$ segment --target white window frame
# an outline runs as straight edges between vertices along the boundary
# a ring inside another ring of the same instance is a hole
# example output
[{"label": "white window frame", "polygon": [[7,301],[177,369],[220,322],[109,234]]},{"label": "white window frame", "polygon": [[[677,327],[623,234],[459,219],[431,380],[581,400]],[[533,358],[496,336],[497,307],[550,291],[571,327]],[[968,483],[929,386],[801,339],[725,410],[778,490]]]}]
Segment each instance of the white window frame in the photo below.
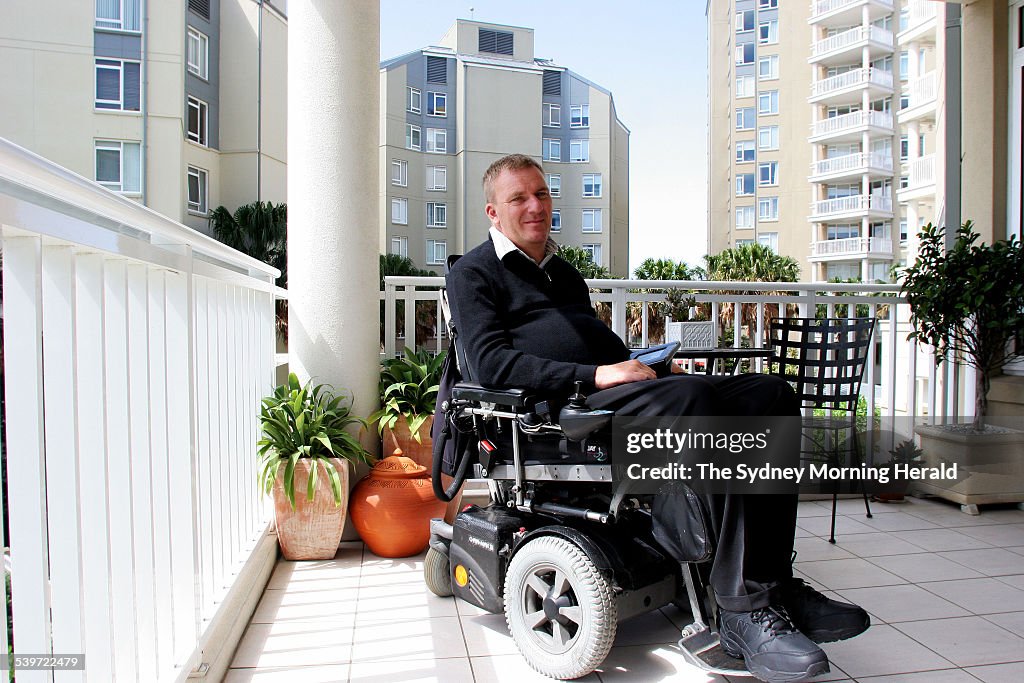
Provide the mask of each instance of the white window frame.
[{"label": "white window frame", "polygon": [[542,138],[542,158],[546,161],[553,161],[557,162],[561,161],[561,155],[560,151],[561,147],[561,141],[557,138]]},{"label": "white window frame", "polygon": [[[118,59],[96,58],[94,62],[94,86],[93,93],[94,109],[104,112],[119,111],[134,113],[139,113],[141,109],[141,91],[139,107],[135,109],[125,109],[125,64],[132,63],[141,65],[139,61]],[[102,100],[98,98],[97,91],[100,69],[118,72],[119,100]],[[114,106],[100,106],[109,104]]]},{"label": "white window frame", "polygon": [[[598,173],[590,173],[582,175],[582,196],[585,198],[599,198],[603,196],[603,183],[602,174]],[[587,192],[588,180],[589,178],[591,189],[589,193]]]},{"label": "white window frame", "polygon": [[443,128],[426,128],[426,145],[425,152],[432,153],[443,154],[447,153],[447,130]]},{"label": "white window frame", "polygon": [[778,7],[778,0],[759,0],[758,5],[758,9],[774,9]]},{"label": "white window frame", "polygon": [[443,165],[428,165],[426,168],[426,191],[447,191],[447,167]]},{"label": "white window frame", "polygon": [[[754,173],[742,173],[735,176],[735,186],[736,196],[752,196],[756,193],[757,178]],[[750,177],[751,181],[749,191],[747,191],[746,183],[743,180]]]},{"label": "white window frame", "polygon": [[758,44],[763,45],[771,45],[779,43],[779,24],[778,19],[770,19],[759,22],[758,29]]},{"label": "white window frame", "polygon": [[752,205],[737,206],[735,216],[735,227],[738,229],[753,229],[756,217],[756,208]]},{"label": "white window frame", "polygon": [[[209,48],[209,39],[207,35],[192,26],[188,26],[187,35],[187,70],[194,75],[204,80],[208,80]],[[194,61],[193,56],[197,57],[198,61]]]},{"label": "white window frame", "polygon": [[561,209],[552,209],[552,223],[551,232],[557,233],[561,231]]},{"label": "white window frame", "polygon": [[408,225],[408,199],[395,197],[391,201],[391,223],[397,225]]},{"label": "white window frame", "polygon": [[440,240],[428,239],[426,242],[426,265],[443,265],[447,258],[447,247],[446,240]]},{"label": "white window frame", "polygon": [[[736,64],[740,65],[755,64],[756,50],[754,43],[744,43],[736,45]],[[747,49],[749,46],[750,60],[747,62]]]},{"label": "white window frame", "polygon": [[758,150],[775,150],[779,149],[779,125],[771,125],[769,126],[763,126],[758,128]]},{"label": "white window frame", "polygon": [[590,161],[590,152],[589,139],[572,139],[569,144],[570,152],[570,162],[575,163],[585,163]]},{"label": "white window frame", "polygon": [[[187,98],[187,112],[186,125],[187,139],[194,143],[207,148],[209,144],[209,105],[204,101],[189,94]],[[193,131],[191,126],[192,122],[192,111],[196,110],[196,120],[199,130]]]},{"label": "white window frame", "polygon": [[[736,10],[736,18],[735,25],[736,33],[746,33],[752,31],[756,28],[756,17],[753,10]],[[749,13],[752,18],[752,25],[750,29],[744,29],[744,18]]]},{"label": "white window frame", "polygon": [[768,197],[758,197],[757,220],[763,222],[774,222],[779,220],[779,196],[770,196]]},{"label": "white window frame", "polygon": [[[141,143],[133,141],[96,140],[94,147],[94,177],[98,183],[111,190],[129,196],[141,196],[141,190],[143,167],[141,161]],[[99,165],[98,154],[99,150],[114,151],[118,152],[118,162],[119,166],[117,182],[99,180]],[[138,157],[137,167],[139,171],[139,176],[135,181],[134,185],[136,189],[124,189],[131,184],[126,182],[125,162],[126,156],[126,146],[130,146]]]},{"label": "white window frame", "polygon": [[432,229],[447,228],[447,207],[446,203],[440,202],[427,202],[426,207],[426,227]]},{"label": "white window frame", "polygon": [[[759,81],[776,80],[779,78],[779,63],[780,59],[779,55],[766,55],[758,58],[758,70],[757,77]],[[767,73],[765,73],[765,65],[767,65]]]},{"label": "white window frame", "polygon": [[[207,170],[189,165],[187,169],[186,196],[187,194],[187,211],[191,214],[206,216],[208,213],[208,206],[209,176]],[[193,201],[189,194],[191,190],[188,179],[194,176],[197,180],[197,185],[199,196],[197,201]]]},{"label": "white window frame", "polygon": [[[736,154],[736,163],[750,163],[756,161],[756,144],[754,140],[744,140],[742,141],[737,141],[735,146]],[[746,158],[748,156],[751,158]]]},{"label": "white window frame", "polygon": [[581,220],[581,232],[597,234],[603,231],[603,209],[583,209]]},{"label": "white window frame", "polygon": [[442,118],[447,118],[447,94],[442,92],[428,91],[427,96],[427,116]]},{"label": "white window frame", "polygon": [[142,0],[115,0],[119,13],[119,17],[102,17],[99,15],[100,7],[99,2],[95,3],[94,18],[94,24],[96,28],[112,31],[117,31],[131,33],[141,33],[141,27],[125,27],[125,18],[128,13],[126,10],[129,5],[134,5],[135,10],[134,15],[137,21],[141,21],[140,6]]},{"label": "white window frame", "polygon": [[542,103],[542,126],[545,127],[555,128],[560,127],[560,105],[558,104],[544,102],[546,103]]},{"label": "white window frame", "polygon": [[[736,131],[750,130],[754,130],[756,126],[756,107],[744,107],[736,109]],[[747,126],[746,116],[743,113],[749,111],[751,120]],[[741,123],[743,124],[741,128]]]},{"label": "white window frame", "polygon": [[757,235],[757,241],[760,245],[765,246],[772,250],[773,253],[778,253],[778,241],[779,233],[774,231],[770,232],[762,232]]},{"label": "white window frame", "polygon": [[603,260],[602,247],[601,243],[585,243],[581,245],[582,250],[586,252],[591,261],[597,265],[603,265],[602,258]]},{"label": "white window frame", "polygon": [[391,254],[400,256],[408,259],[408,236],[397,236],[391,238],[390,243],[391,243],[390,252]]},{"label": "white window frame", "polygon": [[420,114],[422,110],[422,94],[421,90],[411,87],[406,87],[407,103],[406,111],[417,114]]},{"label": "white window frame", "polygon": [[[757,183],[758,186],[778,186],[778,161],[767,161],[758,164]],[[767,177],[763,174],[767,170]]]},{"label": "white window frame", "polygon": [[777,115],[779,112],[779,90],[761,91],[758,96],[758,110],[757,112],[759,116],[772,115]]},{"label": "white window frame", "polygon": [[422,147],[422,131],[420,127],[410,124],[406,124],[406,148],[409,149],[419,151]]},{"label": "white window frame", "polygon": [[399,159],[393,159],[391,165],[392,170],[391,177],[391,185],[402,187],[407,187],[408,183],[408,161]]},{"label": "white window frame", "polygon": [[589,104],[583,104],[579,105],[570,105],[570,128],[589,128]]},{"label": "white window frame", "polygon": [[741,98],[754,97],[756,93],[756,77],[752,75],[738,75],[736,78],[736,98]]},{"label": "white window frame", "polygon": [[561,197],[561,174],[547,174],[547,181],[550,197]]}]

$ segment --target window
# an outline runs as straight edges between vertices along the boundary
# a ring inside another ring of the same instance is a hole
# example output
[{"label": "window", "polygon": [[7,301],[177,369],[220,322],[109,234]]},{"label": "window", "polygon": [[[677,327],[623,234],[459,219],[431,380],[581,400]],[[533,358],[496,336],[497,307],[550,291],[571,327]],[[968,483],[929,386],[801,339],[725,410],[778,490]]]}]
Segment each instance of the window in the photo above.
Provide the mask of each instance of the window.
[{"label": "window", "polygon": [[438,92],[427,92],[427,116],[446,117],[446,94]]},{"label": "window", "polygon": [[826,277],[828,281],[837,280],[847,281],[850,280],[859,280],[861,275],[859,263],[826,263]]},{"label": "window", "polygon": [[909,81],[909,55],[908,51],[901,51],[899,57],[899,62],[900,80],[904,82]]},{"label": "window", "polygon": [[187,40],[187,67],[188,71],[205,80],[208,78],[209,41],[207,36],[201,32],[189,26]]},{"label": "window", "polygon": [[546,127],[560,127],[560,105],[551,103],[542,103],[542,125]]},{"label": "window", "polygon": [[753,30],[755,23],[755,12],[752,10],[744,10],[736,12],[736,32],[739,33]]},{"label": "window", "polygon": [[407,87],[407,111],[418,114],[421,113],[421,100],[422,96],[420,90],[412,87]]},{"label": "window", "polygon": [[583,197],[602,197],[602,174],[583,174]]},{"label": "window", "polygon": [[770,55],[759,58],[758,63],[758,76],[759,80],[773,80],[779,78],[779,55]]},{"label": "window", "polygon": [[589,139],[579,139],[575,140],[570,140],[570,162],[589,162]]},{"label": "window", "polygon": [[589,128],[589,104],[585,105],[574,105],[570,107],[570,128]]},{"label": "window", "polygon": [[771,126],[763,126],[758,129],[758,148],[762,150],[774,150],[779,148],[779,126],[775,125]]},{"label": "window", "polygon": [[429,191],[446,191],[446,166],[426,166],[426,189]]},{"label": "window", "polygon": [[738,141],[736,144],[736,161],[739,163],[755,161],[755,143],[751,140],[746,141]]},{"label": "window", "polygon": [[427,228],[443,228],[447,226],[446,215],[446,203],[427,202]]},{"label": "window", "polygon": [[426,263],[429,265],[441,265],[445,263],[447,256],[447,250],[446,241],[442,240],[426,240]]},{"label": "window", "polygon": [[417,150],[421,150],[421,131],[420,127],[408,124],[406,124],[406,132],[405,147],[408,149]]},{"label": "window", "polygon": [[778,185],[778,162],[772,161],[759,164],[758,169],[758,183],[763,186],[768,185]]},{"label": "window", "polygon": [[754,43],[744,43],[736,46],[736,63],[739,65],[750,64],[754,64],[755,48]]},{"label": "window", "polygon": [[778,232],[765,232],[758,234],[757,239],[758,243],[771,249],[773,252],[778,253]]},{"label": "window", "polygon": [[207,171],[192,166],[188,166],[187,171],[187,208],[189,212],[205,215],[208,209],[207,203],[208,191],[208,176]]},{"label": "window", "polygon": [[96,0],[95,24],[96,28],[140,32],[140,0]]},{"label": "window", "polygon": [[542,156],[544,161],[560,161],[560,149],[561,145],[560,140],[552,138],[543,138],[543,152]]},{"label": "window", "polygon": [[827,226],[827,231],[826,236],[828,240],[846,239],[853,238],[858,238],[860,234],[860,225],[839,224],[837,225],[831,225]]},{"label": "window", "polygon": [[100,109],[128,111],[140,111],[140,64],[136,62],[104,59],[96,59],[96,79],[95,108]]},{"label": "window", "polygon": [[736,77],[736,98],[753,97],[755,93],[755,78],[751,75],[740,75]]},{"label": "window", "polygon": [[764,197],[758,199],[758,219],[762,221],[777,221],[779,217],[779,197]]},{"label": "window", "polygon": [[760,22],[758,33],[758,42],[763,45],[772,44],[777,44],[779,39],[779,28],[777,19],[768,20]]},{"label": "window", "polygon": [[208,146],[208,104],[192,96],[188,96],[188,122],[187,131],[188,139],[203,146]]},{"label": "window", "polygon": [[391,238],[391,242],[390,253],[406,258],[408,258],[408,237],[406,236],[397,237]]},{"label": "window", "polygon": [[596,264],[601,265],[602,263],[602,244],[582,244],[581,246],[582,250],[586,253],[590,260]]},{"label": "window", "polygon": [[561,214],[560,209],[552,209],[552,221],[551,232],[560,232],[561,226]]},{"label": "window", "polygon": [[492,30],[480,28],[478,35],[478,48],[479,52],[507,55],[513,55],[513,34],[510,32]]},{"label": "window", "polygon": [[426,82],[429,84],[447,84],[447,71],[448,59],[444,57],[432,56],[427,56],[426,61]]},{"label": "window", "polygon": [[560,174],[547,174],[547,180],[550,196],[555,197],[561,197],[561,178]]},{"label": "window", "polygon": [[736,228],[753,228],[755,219],[755,206],[738,206],[736,209]]},{"label": "window", "polygon": [[601,233],[603,225],[602,214],[602,209],[584,209],[582,213],[582,233]]},{"label": "window", "polygon": [[408,200],[405,198],[393,198],[391,202],[391,222],[394,224],[404,225],[408,223]]},{"label": "window", "polygon": [[909,136],[905,134],[900,137],[900,162],[907,162],[909,159]]},{"label": "window", "polygon": [[779,114],[779,93],[777,89],[760,93],[758,97],[758,113],[764,115]]},{"label": "window", "polygon": [[408,185],[408,162],[404,160],[394,159],[392,162],[392,172],[391,181],[393,185],[404,187]]},{"label": "window", "polygon": [[772,9],[778,7],[778,0],[759,0],[758,7],[760,9]]},{"label": "window", "polygon": [[906,242],[908,239],[908,220],[902,217],[899,222],[900,238],[900,242]]},{"label": "window", "polygon": [[754,173],[746,173],[744,174],[737,174],[736,179],[736,195],[741,196],[754,195]]},{"label": "window", "polygon": [[738,108],[736,111],[736,130],[752,130],[755,126],[755,111],[753,107],[747,107],[745,108]]},{"label": "window", "polygon": [[104,141],[97,141],[95,145],[95,176],[97,182],[111,190],[127,194],[136,194],[141,192],[141,145],[136,142]]}]

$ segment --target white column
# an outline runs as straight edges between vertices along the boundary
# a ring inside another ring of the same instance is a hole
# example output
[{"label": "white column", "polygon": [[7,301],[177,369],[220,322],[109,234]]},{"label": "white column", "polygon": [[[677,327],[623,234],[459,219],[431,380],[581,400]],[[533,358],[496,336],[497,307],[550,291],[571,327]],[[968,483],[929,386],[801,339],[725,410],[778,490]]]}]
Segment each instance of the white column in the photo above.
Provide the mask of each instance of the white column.
[{"label": "white column", "polygon": [[354,396],[354,413],[365,416],[377,405],[379,343],[378,264],[378,217],[379,73],[379,3],[375,1],[291,0],[289,9],[288,74],[288,190],[289,364],[302,380],[312,377]]}]

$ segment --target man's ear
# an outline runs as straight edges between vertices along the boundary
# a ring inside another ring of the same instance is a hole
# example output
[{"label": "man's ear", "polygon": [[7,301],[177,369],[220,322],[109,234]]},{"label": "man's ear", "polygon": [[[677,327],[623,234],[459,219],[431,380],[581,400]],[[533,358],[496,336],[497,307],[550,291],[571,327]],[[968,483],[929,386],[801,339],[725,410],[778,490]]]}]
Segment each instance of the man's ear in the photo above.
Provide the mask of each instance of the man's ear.
[{"label": "man's ear", "polygon": [[493,204],[487,203],[485,206],[485,212],[487,216],[493,224],[497,227],[497,213],[495,208]]}]

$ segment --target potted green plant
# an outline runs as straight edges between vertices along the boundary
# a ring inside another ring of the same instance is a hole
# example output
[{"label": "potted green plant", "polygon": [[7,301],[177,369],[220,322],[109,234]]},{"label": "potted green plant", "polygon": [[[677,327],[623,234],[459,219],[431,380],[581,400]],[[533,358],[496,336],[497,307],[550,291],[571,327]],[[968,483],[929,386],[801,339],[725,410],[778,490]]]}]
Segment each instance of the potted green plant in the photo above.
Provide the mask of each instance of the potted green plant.
[{"label": "potted green plant", "polygon": [[904,500],[909,481],[908,479],[896,476],[896,465],[916,465],[921,463],[923,452],[912,439],[906,439],[896,444],[889,452],[890,458],[889,462],[883,465],[881,469],[888,473],[890,482],[885,485],[884,490],[880,490],[872,496],[873,500],[886,503],[900,502]]},{"label": "potted green plant", "polygon": [[977,513],[977,503],[1024,502],[1024,432],[986,425],[990,382],[1012,356],[1009,342],[1024,324],[1024,257],[1020,241],[1013,238],[988,245],[979,242],[970,220],[958,228],[953,244],[946,250],[945,230],[929,225],[922,230],[916,263],[904,270],[901,292],[906,296],[915,330],[909,336],[933,345],[939,362],[963,363],[976,369],[974,418],[970,423],[917,427],[928,465],[957,464],[960,475],[956,481],[922,481],[918,487],[962,504],[967,512]]},{"label": "potted green plant", "polygon": [[379,384],[381,408],[370,416],[369,423],[376,424],[383,442],[385,454],[397,448],[420,465],[430,468],[432,443],[430,436],[443,363],[446,352],[435,354],[425,348],[413,351],[405,349],[402,357],[383,360]]},{"label": "potted green plant", "polygon": [[[354,426],[365,426],[365,421],[351,414],[351,400],[326,385],[313,385],[312,380],[302,385],[294,373],[290,373],[286,384],[277,387],[272,395],[263,399],[260,414],[262,437],[258,442],[259,484],[264,493],[273,494],[277,532],[283,555],[290,560],[331,559],[336,554],[346,519],[349,474],[348,461],[369,462],[370,456],[349,429]],[[297,496],[297,490],[306,494]]]}]

